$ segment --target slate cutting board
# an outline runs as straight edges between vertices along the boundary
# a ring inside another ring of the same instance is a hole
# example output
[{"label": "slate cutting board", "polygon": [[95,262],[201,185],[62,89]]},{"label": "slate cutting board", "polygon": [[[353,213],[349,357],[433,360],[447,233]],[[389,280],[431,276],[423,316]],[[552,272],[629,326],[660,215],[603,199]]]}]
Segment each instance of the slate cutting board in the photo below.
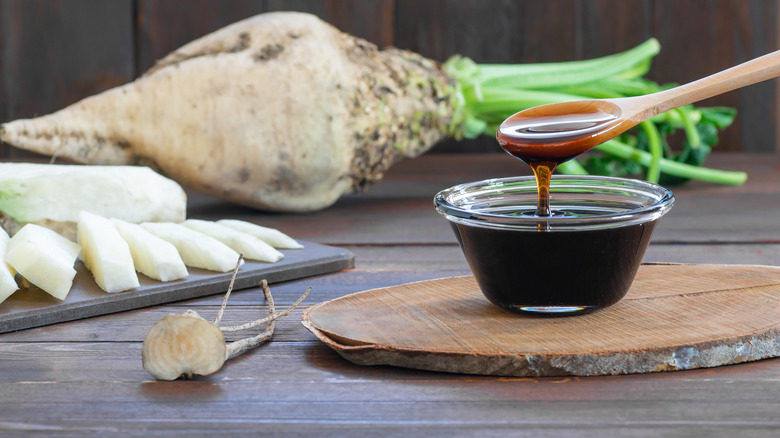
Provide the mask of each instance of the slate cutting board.
[{"label": "slate cutting board", "polygon": [[601,375],[666,371],[725,365],[780,356],[780,267],[762,266],[642,264],[628,295],[616,305],[586,315],[570,317],[539,317],[519,315],[502,310],[485,299],[472,276],[439,279],[365,291],[319,304],[304,312],[303,324],[321,340],[348,360],[361,365],[389,365],[445,372],[510,376]]},{"label": "slate cutting board", "polygon": [[[181,280],[163,283],[139,275],[140,287],[134,290],[110,294],[101,291],[80,261],[76,265],[77,273],[72,290],[63,302],[38,289],[19,290],[0,305],[0,333],[18,330],[144,307],[225,292],[233,273],[218,273],[188,267],[189,276]],[[282,251],[285,256],[281,261],[274,263],[264,263],[248,261],[240,268],[234,286],[234,290],[258,286],[262,279],[266,279],[269,284],[333,272],[354,267],[354,256],[347,250],[309,242],[299,241],[305,248]]]}]

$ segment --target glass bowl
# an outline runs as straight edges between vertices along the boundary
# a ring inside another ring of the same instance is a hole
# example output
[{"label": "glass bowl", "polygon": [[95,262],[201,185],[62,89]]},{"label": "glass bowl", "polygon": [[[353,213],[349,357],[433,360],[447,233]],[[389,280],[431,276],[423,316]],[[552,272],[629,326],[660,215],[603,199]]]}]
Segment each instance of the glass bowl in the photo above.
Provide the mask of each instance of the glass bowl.
[{"label": "glass bowl", "polygon": [[535,215],[537,200],[536,180],[532,177],[518,177],[486,180],[458,185],[439,192],[434,199],[435,209],[448,220],[482,292],[489,301],[505,309],[520,313],[546,315],[572,315],[585,313],[614,304],[626,295],[639,267],[657,221],[673,207],[674,199],[672,192],[658,185],[638,180],[596,176],[553,176],[550,189],[552,215],[544,217]]}]

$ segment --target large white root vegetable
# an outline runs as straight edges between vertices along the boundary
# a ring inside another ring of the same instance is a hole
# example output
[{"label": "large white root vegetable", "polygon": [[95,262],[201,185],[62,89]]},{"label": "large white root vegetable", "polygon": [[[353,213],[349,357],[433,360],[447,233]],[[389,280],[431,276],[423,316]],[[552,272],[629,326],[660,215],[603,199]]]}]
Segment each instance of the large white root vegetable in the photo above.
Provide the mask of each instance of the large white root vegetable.
[{"label": "large white root vegetable", "polygon": [[309,211],[326,207],[345,194],[380,178],[397,158],[417,156],[445,136],[452,119],[451,83],[438,64],[413,53],[392,49],[381,51],[368,42],[343,33],[314,16],[301,13],[269,13],[243,20],[189,43],[165,57],[136,81],[81,101],[50,115],[0,125],[0,140],[21,148],[92,164],[147,164],[186,186],[242,204],[277,211]]},{"label": "large white root vegetable", "polygon": [[182,222],[186,215],[186,194],[179,184],[154,172],[147,167],[133,166],[94,166],[15,163],[0,163],[0,224],[12,235],[28,222],[51,228],[71,239],[75,239],[79,215],[82,210],[106,217],[115,217],[131,222],[163,221]]}]

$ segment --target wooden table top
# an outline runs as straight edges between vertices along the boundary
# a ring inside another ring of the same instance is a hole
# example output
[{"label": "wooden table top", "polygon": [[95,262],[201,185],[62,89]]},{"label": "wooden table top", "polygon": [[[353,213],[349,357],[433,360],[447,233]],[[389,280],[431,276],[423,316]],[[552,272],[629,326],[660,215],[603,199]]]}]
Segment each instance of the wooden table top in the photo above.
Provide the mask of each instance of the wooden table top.
[{"label": "wooden table top", "polygon": [[[365,193],[347,196],[325,211],[303,215],[265,214],[197,194],[190,197],[189,217],[254,219],[303,240],[345,247],[356,255],[355,269],[271,286],[278,308],[287,307],[311,285],[311,296],[287,318],[279,320],[271,342],[227,362],[219,373],[190,381],[156,382],[141,367],[141,344],[147,330],[164,315],[194,309],[208,318],[217,313],[223,294],[199,299],[0,335],[0,437],[56,434],[63,436],[113,435],[130,436],[261,433],[283,436],[310,435],[324,436],[405,435],[416,432],[432,436],[491,436],[508,434],[527,436],[769,436],[780,430],[780,359],[701,370],[583,378],[507,378],[439,373],[389,367],[362,367],[346,361],[319,341],[300,324],[303,308],[356,291],[471,273],[446,222],[432,209],[432,197],[437,191],[460,182],[527,172],[521,164],[502,154],[479,155],[429,155],[399,164]],[[710,166],[750,172],[745,186],[730,187],[699,183],[673,188],[678,202],[657,229],[644,261],[780,265],[780,155],[750,155],[722,154],[711,157]],[[224,321],[245,322],[267,311],[258,288],[233,292]]]}]

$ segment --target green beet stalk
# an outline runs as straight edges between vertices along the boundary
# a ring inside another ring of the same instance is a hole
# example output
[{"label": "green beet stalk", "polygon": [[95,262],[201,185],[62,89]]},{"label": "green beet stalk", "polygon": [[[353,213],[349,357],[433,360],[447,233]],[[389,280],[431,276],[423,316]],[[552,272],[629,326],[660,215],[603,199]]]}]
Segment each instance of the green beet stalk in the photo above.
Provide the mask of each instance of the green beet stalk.
[{"label": "green beet stalk", "polygon": [[650,121],[643,121],[640,125],[643,130],[648,137],[651,160],[647,166],[648,168],[646,176],[647,181],[654,183],[658,183],[660,176],[660,160],[662,157],[662,146],[659,132],[655,125]]},{"label": "green beet stalk", "polygon": [[[738,171],[730,171],[718,170],[695,166],[663,158],[659,158],[658,163],[660,171],[670,175],[726,185],[742,185],[747,179],[747,173]],[[595,149],[608,154],[625,159],[634,161],[645,167],[649,167],[653,160],[652,155],[646,151],[642,151],[620,141],[613,139],[594,148]]]},{"label": "green beet stalk", "polygon": [[[494,136],[501,122],[518,111],[543,104],[595,98],[614,98],[654,93],[665,88],[642,77],[648,72],[652,58],[660,51],[658,40],[651,39],[636,47],[621,53],[589,60],[554,63],[522,64],[512,65],[477,64],[467,58],[456,56],[444,63],[447,73],[458,80],[455,96],[456,106],[450,133],[457,138],[474,138],[480,135]],[[689,142],[695,148],[700,142],[695,122],[690,115],[693,110],[689,108],[679,108],[642,123],[640,127],[648,137],[649,154],[615,139],[598,147],[598,151],[637,162],[648,169],[646,179],[657,182],[661,173],[687,178],[725,184],[742,184],[747,176],[742,172],[728,172],[689,165],[663,158],[663,142],[656,124],[668,119],[681,122]],[[583,166],[572,160],[557,167],[561,173],[588,174]]]}]

